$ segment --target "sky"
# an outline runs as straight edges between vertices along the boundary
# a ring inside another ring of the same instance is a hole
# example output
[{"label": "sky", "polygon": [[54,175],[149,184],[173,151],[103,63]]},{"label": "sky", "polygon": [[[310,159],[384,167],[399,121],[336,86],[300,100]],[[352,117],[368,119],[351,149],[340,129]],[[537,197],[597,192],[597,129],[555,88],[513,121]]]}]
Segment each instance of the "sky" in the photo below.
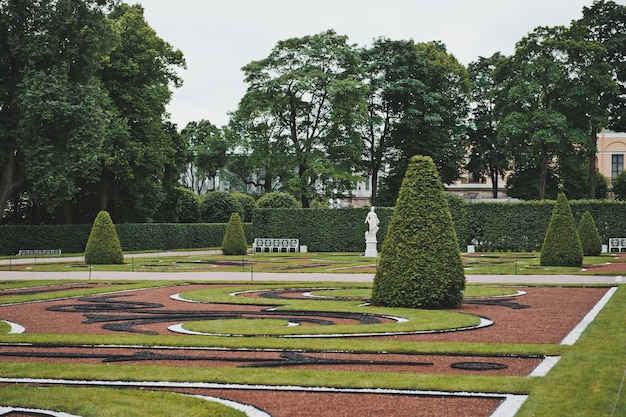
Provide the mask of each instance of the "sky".
[{"label": "sky", "polygon": [[[389,0],[385,1],[361,0],[177,0],[126,0],[130,4],[140,3],[144,8],[145,19],[161,38],[184,54],[188,67],[179,73],[184,82],[182,87],[174,90],[172,101],[167,107],[171,119],[181,130],[191,121],[207,120],[220,127],[228,123],[228,112],[235,111],[247,88],[241,68],[250,62],[266,58],[278,41],[320,33],[333,28],[337,34],[348,36],[349,43],[361,46],[371,46],[373,40],[380,37],[396,40],[412,40],[416,42],[442,41],[454,56],[464,65],[483,57],[488,57],[497,52],[511,56],[518,41],[539,26],[567,26],[582,16],[583,6],[591,6],[593,0]],[[620,4],[626,4],[626,0],[615,0]]]}]

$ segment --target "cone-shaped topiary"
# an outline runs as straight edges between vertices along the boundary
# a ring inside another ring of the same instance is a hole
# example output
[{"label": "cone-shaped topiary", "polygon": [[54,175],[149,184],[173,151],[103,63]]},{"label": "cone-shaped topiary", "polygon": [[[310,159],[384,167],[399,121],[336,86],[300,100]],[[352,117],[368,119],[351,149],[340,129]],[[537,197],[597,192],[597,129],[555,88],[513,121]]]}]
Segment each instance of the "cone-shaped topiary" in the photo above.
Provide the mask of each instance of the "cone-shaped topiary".
[{"label": "cone-shaped topiary", "polygon": [[247,243],[242,223],[241,216],[237,213],[232,213],[228,222],[222,244],[221,249],[224,255],[245,255],[247,252]]},{"label": "cone-shaped topiary", "polygon": [[583,249],[579,238],[575,221],[572,212],[565,194],[559,193],[557,199],[541,250],[540,263],[543,266],[582,266],[583,256]]},{"label": "cone-shaped topiary", "polygon": [[108,212],[104,211],[100,211],[94,221],[85,249],[85,262],[88,264],[120,264],[124,263],[124,259],[122,249],[116,231],[115,227]]},{"label": "cone-shaped topiary", "polygon": [[579,223],[578,230],[578,234],[585,257],[586,256],[597,256],[601,254],[602,248],[602,242],[596,225],[594,221],[593,217],[589,211],[586,211],[583,215]]},{"label": "cone-shaped topiary", "polygon": [[456,234],[451,215],[441,182],[431,157],[415,156],[411,160],[403,181],[382,247],[379,267],[374,279],[372,303],[376,305],[415,308],[446,308],[459,306],[462,301],[465,284],[465,277]]}]

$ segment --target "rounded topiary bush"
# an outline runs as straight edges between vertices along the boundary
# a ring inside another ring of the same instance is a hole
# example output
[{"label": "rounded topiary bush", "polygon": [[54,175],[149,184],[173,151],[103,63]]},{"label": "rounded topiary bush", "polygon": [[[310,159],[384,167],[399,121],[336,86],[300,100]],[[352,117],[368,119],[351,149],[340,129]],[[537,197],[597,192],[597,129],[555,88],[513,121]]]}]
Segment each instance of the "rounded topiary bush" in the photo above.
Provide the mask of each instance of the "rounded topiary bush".
[{"label": "rounded topiary bush", "polygon": [[100,211],[94,221],[85,249],[85,262],[88,264],[120,264],[124,263],[122,248],[114,225],[108,212],[104,211]]},{"label": "rounded topiary bush", "polygon": [[256,204],[255,198],[250,195],[239,192],[235,192],[231,194],[235,199],[241,207],[243,215],[242,220],[245,222],[251,222],[252,212]]},{"label": "rounded topiary bush", "polygon": [[445,193],[435,166],[431,158],[422,156],[414,156],[411,160],[403,181],[382,247],[379,265],[374,280],[372,304],[384,306],[416,308],[441,308],[458,307],[462,302],[465,285],[465,277],[457,238]]},{"label": "rounded topiary bush", "polygon": [[200,201],[197,195],[190,189],[182,187],[176,187],[176,202],[175,211],[177,222],[184,223],[194,223],[198,221],[199,217]]},{"label": "rounded topiary bush", "polygon": [[571,209],[565,194],[559,193],[557,199],[541,250],[540,259],[541,266],[574,266],[578,267],[582,266],[583,256],[583,249],[578,235],[577,228]]},{"label": "rounded topiary bush", "polygon": [[592,215],[589,211],[586,211],[581,218],[578,228],[578,233],[584,256],[597,256],[601,254],[602,248],[602,242],[596,225]]},{"label": "rounded topiary bush", "polygon": [[232,213],[236,212],[242,215],[243,209],[232,195],[223,191],[214,191],[206,194],[202,200],[200,207],[200,220],[209,223],[227,223],[229,220]]},{"label": "rounded topiary bush", "polygon": [[297,200],[291,194],[280,192],[269,192],[260,197],[255,204],[259,208],[297,208],[300,206]]},{"label": "rounded topiary bush", "polygon": [[232,213],[228,223],[222,243],[221,249],[224,255],[245,255],[247,252],[247,243],[240,215],[237,213]]}]

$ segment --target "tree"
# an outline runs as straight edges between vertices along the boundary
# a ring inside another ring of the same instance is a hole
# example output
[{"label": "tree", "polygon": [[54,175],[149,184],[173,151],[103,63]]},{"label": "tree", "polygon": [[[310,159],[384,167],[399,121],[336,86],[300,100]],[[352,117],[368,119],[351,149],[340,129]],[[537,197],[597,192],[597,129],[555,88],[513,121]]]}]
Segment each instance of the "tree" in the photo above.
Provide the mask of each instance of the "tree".
[{"label": "tree", "polygon": [[365,173],[371,176],[372,190],[371,205],[376,206],[377,202],[378,175],[385,163],[389,161],[393,154],[392,137],[395,127],[399,124],[406,113],[411,111],[418,104],[418,100],[429,100],[428,94],[422,80],[425,75],[427,63],[425,58],[419,51],[413,41],[397,41],[382,38],[375,40],[371,48],[367,48],[362,51],[361,55],[366,75],[366,82],[369,87],[366,97],[367,101],[367,117],[362,128],[363,148],[363,165]]},{"label": "tree", "polygon": [[241,218],[238,213],[232,213],[228,222],[222,244],[221,249],[224,255],[245,255],[247,252],[247,243]]},{"label": "tree", "polygon": [[577,228],[572,212],[565,194],[560,193],[557,198],[541,250],[540,259],[541,266],[571,266],[578,267],[582,266],[583,256],[583,249],[578,235]]},{"label": "tree", "polygon": [[589,211],[586,211],[581,218],[577,229],[584,256],[600,256],[602,249],[602,241],[593,217]]},{"label": "tree", "polygon": [[187,158],[187,169],[184,181],[192,190],[198,194],[203,194],[210,190],[207,187],[209,181],[217,176],[218,171],[226,165],[227,151],[229,146],[225,139],[221,130],[207,120],[200,120],[202,121],[188,123],[181,133],[188,147]]},{"label": "tree", "polygon": [[607,128],[617,131],[626,131],[626,52],[624,48],[626,41],[626,6],[609,0],[595,0],[590,7],[583,7],[583,18],[578,21],[585,29],[585,38],[590,42],[600,44],[606,49],[605,61],[611,66],[611,75],[618,88],[605,91],[601,98],[601,106],[609,111]]},{"label": "tree", "polygon": [[497,127],[498,121],[494,111],[497,85],[494,75],[495,70],[499,62],[503,57],[499,52],[488,58],[481,57],[476,61],[469,64],[468,71],[471,83],[471,93],[473,105],[471,111],[471,122],[469,130],[470,154],[467,169],[474,179],[478,179],[486,176],[490,178],[492,186],[492,197],[497,199],[499,179],[504,177],[509,167],[509,153],[497,133]]},{"label": "tree", "polygon": [[185,65],[183,54],[159,37],[145,20],[142,6],[121,3],[109,14],[119,38],[101,73],[101,79],[114,104],[114,119],[113,127],[104,144],[104,153],[100,160],[102,172],[98,185],[100,209],[106,209],[127,221],[145,221],[153,218],[161,202],[166,196],[165,182],[166,170],[180,148],[176,135],[172,135],[169,124],[164,122],[165,106],[171,98],[170,86],[177,87],[183,83],[176,73],[176,69]]},{"label": "tree", "polygon": [[108,101],[97,77],[97,72],[111,49],[115,36],[105,14],[112,2],[97,0],[68,0],[46,1],[3,0],[0,4],[0,25],[3,29],[0,34],[0,207],[4,209],[9,198],[18,192],[27,190],[30,201],[35,205],[45,205],[48,211],[69,203],[79,187],[80,181],[91,181],[98,173],[97,159],[103,142],[108,121]]},{"label": "tree", "polygon": [[123,253],[121,247],[116,231],[115,227],[108,212],[100,211],[94,221],[85,249],[85,262],[88,264],[120,264],[124,263]]},{"label": "tree", "polygon": [[500,139],[506,141],[515,159],[515,170],[522,170],[535,166],[539,168],[539,188],[538,199],[545,199],[549,168],[557,171],[559,159],[579,154],[588,160],[589,193],[593,194],[595,183],[596,132],[606,118],[606,113],[601,104],[601,96],[612,87],[607,65],[602,61],[603,49],[600,45],[583,40],[582,33],[576,25],[571,28],[559,27],[538,27],[517,44],[514,56],[501,61],[496,72],[500,85],[496,111],[500,119],[499,130]]},{"label": "tree", "polygon": [[437,42],[415,44],[418,52],[425,60],[426,66],[423,72],[414,75],[424,87],[416,91],[406,90],[407,99],[399,103],[402,111],[402,118],[395,126],[392,133],[392,144],[395,156],[390,162],[391,169],[389,175],[384,179],[379,204],[393,204],[397,195],[410,159],[414,155],[430,156],[436,165],[442,181],[448,185],[458,179],[465,160],[467,148],[466,133],[466,125],[468,110],[469,79],[466,68],[452,55],[447,52],[445,45]]},{"label": "tree", "polygon": [[292,193],[300,198],[303,207],[308,207],[310,201],[318,194],[317,187],[321,186],[328,190],[350,190],[357,180],[352,169],[359,160],[360,148],[360,138],[357,128],[363,114],[365,87],[363,83],[359,57],[354,47],[347,44],[347,37],[337,35],[333,30],[315,35],[279,41],[267,58],[249,63],[243,69],[248,87],[239,109],[239,119],[248,117],[252,122],[244,126],[248,131],[259,128],[265,138],[285,150],[288,156],[285,160],[294,163],[290,168],[296,174],[286,182],[281,181]]},{"label": "tree", "polygon": [[375,276],[372,297],[372,304],[395,307],[422,308],[445,308],[458,307],[462,302],[465,278],[458,242],[451,215],[442,185],[434,163],[430,157],[414,156],[410,161],[388,229],[382,248],[378,270]]}]

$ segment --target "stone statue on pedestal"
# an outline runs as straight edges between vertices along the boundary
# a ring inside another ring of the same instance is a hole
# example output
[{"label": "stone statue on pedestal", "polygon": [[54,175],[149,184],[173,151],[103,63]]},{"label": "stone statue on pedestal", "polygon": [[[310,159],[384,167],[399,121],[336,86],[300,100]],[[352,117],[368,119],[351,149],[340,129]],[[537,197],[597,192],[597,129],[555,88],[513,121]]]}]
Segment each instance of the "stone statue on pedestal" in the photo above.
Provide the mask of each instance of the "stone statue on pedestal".
[{"label": "stone statue on pedestal", "polygon": [[371,207],[370,212],[366,215],[365,223],[368,223],[369,230],[365,232],[366,247],[365,256],[368,257],[377,257],[377,239],[376,235],[379,228],[379,224],[380,222],[375,211],[375,207]]}]

